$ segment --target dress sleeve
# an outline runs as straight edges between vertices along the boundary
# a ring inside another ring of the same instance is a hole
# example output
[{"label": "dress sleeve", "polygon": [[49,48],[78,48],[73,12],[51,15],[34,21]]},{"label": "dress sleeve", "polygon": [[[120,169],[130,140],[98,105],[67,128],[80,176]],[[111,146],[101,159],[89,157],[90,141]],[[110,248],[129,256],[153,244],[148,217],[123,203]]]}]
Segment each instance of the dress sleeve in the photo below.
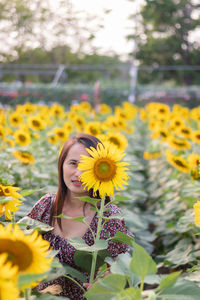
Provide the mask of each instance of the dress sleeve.
[{"label": "dress sleeve", "polygon": [[[116,236],[114,235],[118,232],[122,232],[126,234],[131,237],[133,237],[133,234],[127,230],[126,225],[124,220],[116,219],[110,219],[110,220],[106,222],[103,229],[101,234],[101,238],[107,239],[105,238]],[[126,244],[122,243],[115,242],[113,241],[109,241],[107,250],[111,253],[112,258],[116,258],[119,254],[123,253],[130,252],[130,246]],[[120,209],[114,205],[111,205],[111,210],[109,213],[109,217],[121,213]]]},{"label": "dress sleeve", "polygon": [[48,224],[49,220],[50,212],[52,206],[53,200],[53,195],[51,194],[47,194],[45,195],[37,201],[31,210],[28,214],[27,216],[31,218],[45,223]]}]

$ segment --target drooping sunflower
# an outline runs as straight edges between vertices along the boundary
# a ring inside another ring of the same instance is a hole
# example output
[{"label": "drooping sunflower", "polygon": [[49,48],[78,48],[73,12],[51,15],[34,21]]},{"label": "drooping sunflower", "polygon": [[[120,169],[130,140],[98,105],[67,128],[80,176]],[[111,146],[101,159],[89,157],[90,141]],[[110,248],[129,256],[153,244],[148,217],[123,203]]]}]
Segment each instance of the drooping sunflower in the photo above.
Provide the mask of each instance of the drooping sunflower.
[{"label": "drooping sunflower", "polygon": [[18,199],[22,197],[17,191],[20,189],[18,187],[14,187],[9,185],[0,184],[0,218],[4,213],[6,218],[7,219],[11,220],[13,217],[13,213],[17,211],[19,206],[21,205],[21,201]]},{"label": "drooping sunflower", "polygon": [[119,133],[114,133],[112,132],[111,134],[111,132],[107,134],[107,141],[112,144],[116,146],[119,150],[124,151],[126,148],[128,144],[128,142],[126,138],[123,134]]},{"label": "drooping sunflower", "polygon": [[31,273],[40,274],[46,272],[50,268],[50,264],[53,259],[47,257],[49,253],[49,242],[43,239],[41,235],[36,231],[29,235],[25,235],[24,233],[16,223],[13,227],[10,222],[6,227],[0,224],[0,254],[4,253],[8,254],[7,261],[10,261],[13,265],[17,267],[19,274],[24,274]]},{"label": "drooping sunflower", "polygon": [[17,150],[13,152],[13,155],[20,161],[25,164],[30,164],[34,163],[35,160],[34,159],[33,155],[28,152],[24,151]]},{"label": "drooping sunflower", "polygon": [[144,159],[147,160],[155,159],[160,156],[161,156],[161,152],[160,151],[154,152],[150,153],[152,152],[145,151],[143,155]]},{"label": "drooping sunflower", "polygon": [[167,149],[166,152],[166,158],[169,163],[170,164],[176,168],[180,171],[182,172],[189,173],[190,169],[190,167],[186,160],[182,157],[181,156],[177,156],[173,155],[169,149]]},{"label": "drooping sunflower", "polygon": [[13,266],[12,263],[7,261],[7,259],[8,255],[5,253],[0,255],[0,271],[1,269],[0,276],[0,299],[3,300],[17,300],[19,295],[19,292],[16,286],[16,285],[18,270],[17,266]]},{"label": "drooping sunflower", "polygon": [[14,133],[15,142],[20,145],[22,146],[26,146],[30,144],[31,142],[31,138],[30,134],[26,131],[20,129],[18,130]]},{"label": "drooping sunflower", "polygon": [[183,139],[177,138],[171,135],[167,138],[167,141],[171,148],[172,147],[174,149],[181,150],[186,149],[190,149],[191,147],[190,143],[185,139]]},{"label": "drooping sunflower", "polygon": [[193,207],[194,209],[195,223],[197,226],[200,226],[200,201],[197,201],[194,205]]},{"label": "drooping sunflower", "polygon": [[128,163],[123,162],[119,161],[124,157],[125,153],[119,150],[114,146],[110,144],[104,144],[99,143],[96,150],[92,146],[90,149],[86,149],[90,156],[90,157],[82,155],[82,159],[79,164],[78,167],[79,170],[84,171],[80,176],[83,186],[88,189],[94,188],[93,189],[95,195],[98,190],[101,197],[108,196],[113,196],[115,187],[118,190],[124,188],[122,184],[127,185],[128,176],[126,173]]}]

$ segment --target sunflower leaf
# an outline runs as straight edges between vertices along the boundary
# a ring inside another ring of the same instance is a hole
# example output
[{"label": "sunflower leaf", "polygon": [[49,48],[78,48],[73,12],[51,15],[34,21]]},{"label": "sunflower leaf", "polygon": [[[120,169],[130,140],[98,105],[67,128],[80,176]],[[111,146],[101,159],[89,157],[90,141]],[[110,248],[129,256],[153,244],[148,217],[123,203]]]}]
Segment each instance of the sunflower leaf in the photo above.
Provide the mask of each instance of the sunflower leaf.
[{"label": "sunflower leaf", "polygon": [[26,190],[21,190],[20,193],[23,197],[31,195],[35,193],[43,190],[43,188],[39,189],[33,190],[29,189],[31,190],[26,189],[28,190],[24,189]]},{"label": "sunflower leaf", "polygon": [[52,231],[53,229],[53,227],[49,226],[49,225],[39,221],[31,218],[27,216],[25,216],[16,223],[21,227],[22,231],[23,230],[25,234],[31,234],[34,230],[38,230],[40,233]]},{"label": "sunflower leaf", "polygon": [[40,281],[45,278],[48,274],[48,272],[44,272],[46,273],[38,274],[23,274],[19,275],[18,282],[17,284],[19,289],[22,289],[28,285],[32,284],[32,283]]},{"label": "sunflower leaf", "polygon": [[106,249],[107,249],[108,243],[106,240],[99,240],[94,244],[92,246],[88,246],[82,238],[73,238],[68,240],[71,245],[77,250],[92,252],[101,250]]},{"label": "sunflower leaf", "polygon": [[8,197],[1,197],[0,202],[0,204],[4,204],[14,200],[16,200],[11,197],[7,196]]},{"label": "sunflower leaf", "polygon": [[115,236],[111,238],[108,239],[111,240],[115,242],[124,243],[132,246],[133,244],[134,238],[129,236],[126,234],[122,232],[116,232]]},{"label": "sunflower leaf", "polygon": [[101,199],[91,198],[87,196],[82,196],[84,197],[78,197],[79,200],[83,202],[87,202],[92,204],[93,205],[94,205]]},{"label": "sunflower leaf", "polygon": [[55,216],[57,218],[61,218],[65,219],[78,221],[85,224],[86,222],[85,221],[85,217],[84,216],[76,217],[70,217],[63,214],[59,214],[61,215]]}]

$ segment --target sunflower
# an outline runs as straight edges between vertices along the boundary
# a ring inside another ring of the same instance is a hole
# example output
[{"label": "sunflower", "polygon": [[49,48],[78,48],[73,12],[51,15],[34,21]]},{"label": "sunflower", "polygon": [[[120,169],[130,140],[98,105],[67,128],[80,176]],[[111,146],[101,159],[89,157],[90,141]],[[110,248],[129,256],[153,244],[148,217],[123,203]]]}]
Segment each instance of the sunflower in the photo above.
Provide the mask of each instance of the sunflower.
[{"label": "sunflower", "polygon": [[145,151],[143,155],[143,158],[146,160],[156,159],[157,157],[161,156],[161,152],[160,151],[154,152],[150,153],[152,152]]},{"label": "sunflower", "polygon": [[193,153],[189,154],[187,158],[189,163],[191,167],[200,167],[200,155],[198,154]]},{"label": "sunflower", "polygon": [[194,209],[195,223],[197,226],[200,226],[200,201],[197,201],[194,205],[193,207]]},{"label": "sunflower", "polygon": [[12,126],[16,127],[23,122],[23,119],[20,113],[16,112],[14,112],[10,114],[9,117],[9,121]]},{"label": "sunflower", "polygon": [[4,127],[0,125],[0,139],[4,139],[6,136],[6,131]]},{"label": "sunflower", "polygon": [[169,163],[173,166],[179,170],[179,171],[188,173],[190,171],[190,167],[186,160],[182,157],[181,156],[177,156],[173,155],[169,149],[167,149],[166,152],[166,158]]},{"label": "sunflower", "polygon": [[100,114],[104,114],[102,115],[107,114],[111,114],[112,112],[112,108],[106,104],[105,103],[101,103],[103,104],[100,104],[99,109]]},{"label": "sunflower", "polygon": [[50,264],[53,259],[46,256],[49,254],[49,241],[43,240],[41,235],[36,231],[29,235],[25,235],[24,233],[16,223],[13,227],[11,223],[5,227],[2,225],[0,225],[0,254],[6,253],[8,256],[7,261],[11,263],[18,268],[19,274],[26,274],[30,273],[39,274],[46,272],[50,268]]},{"label": "sunflower", "polygon": [[21,205],[21,201],[18,199],[22,197],[17,191],[20,189],[17,187],[10,186],[8,185],[0,184],[0,218],[4,213],[7,220],[8,218],[9,220],[13,218],[13,213],[17,211],[19,206]]},{"label": "sunflower", "polygon": [[95,136],[99,135],[101,132],[101,123],[97,121],[92,121],[94,122],[89,122],[85,125],[84,132]]},{"label": "sunflower", "polygon": [[73,121],[75,124],[78,131],[81,132],[85,126],[86,122],[84,118],[78,115],[76,115],[73,119]]},{"label": "sunflower", "polygon": [[148,117],[147,112],[146,113],[145,109],[141,108],[139,111],[140,120],[144,122],[147,121]]},{"label": "sunflower", "polygon": [[170,125],[171,127],[176,129],[182,127],[180,126],[184,126],[184,121],[179,117],[172,117],[170,121]]},{"label": "sunflower", "polygon": [[190,149],[191,147],[190,143],[185,139],[183,139],[177,138],[171,135],[171,136],[168,137],[167,141],[170,146],[175,149],[180,150],[186,149]]},{"label": "sunflower", "polygon": [[192,132],[191,128],[190,128],[186,126],[182,126],[177,130],[177,134],[185,138],[186,138],[186,139],[191,137],[191,132]]},{"label": "sunflower", "polygon": [[85,188],[89,189],[93,188],[94,193],[95,195],[98,189],[101,197],[108,196],[113,196],[114,191],[114,187],[118,190],[123,188],[123,184],[127,185],[128,176],[125,171],[128,169],[126,167],[129,163],[121,162],[120,161],[125,154],[114,146],[110,144],[104,144],[99,143],[96,150],[92,146],[90,149],[86,149],[90,156],[90,157],[82,155],[82,159],[78,165],[78,169],[84,172],[80,175],[80,179]]},{"label": "sunflower", "polygon": [[44,129],[45,125],[43,121],[40,116],[30,116],[29,118],[28,116],[27,123],[28,125],[31,129],[36,130],[40,130]]},{"label": "sunflower", "polygon": [[33,155],[32,155],[29,153],[25,151],[24,151],[17,150],[13,152],[13,155],[20,161],[25,164],[29,164],[34,163],[35,160],[34,159]]},{"label": "sunflower", "polygon": [[26,146],[30,144],[31,142],[31,138],[29,133],[28,132],[21,129],[17,130],[14,134],[15,142],[20,145],[22,146]]},{"label": "sunflower", "polygon": [[53,134],[49,133],[48,139],[49,143],[53,144],[57,144],[58,140],[58,136],[52,133]]},{"label": "sunflower", "polygon": [[200,130],[195,130],[197,131],[194,131],[191,133],[191,137],[192,141],[198,143],[196,144],[200,144]]},{"label": "sunflower", "polygon": [[54,118],[63,118],[65,114],[64,111],[64,107],[61,105],[57,104],[53,104],[50,109],[50,113],[53,117]]},{"label": "sunflower", "polygon": [[58,140],[62,141],[63,142],[64,142],[68,139],[69,133],[65,128],[60,127],[57,127],[53,128],[52,132],[53,132],[56,137],[57,135]]},{"label": "sunflower", "polygon": [[116,146],[119,150],[124,151],[126,148],[128,144],[128,142],[125,136],[119,133],[108,133],[107,137],[107,141],[112,144]]},{"label": "sunflower", "polygon": [[0,299],[3,300],[17,300],[19,295],[19,292],[16,286],[17,276],[18,270],[17,266],[13,266],[12,263],[7,261],[7,259],[8,255],[5,253],[0,255],[0,271],[1,269],[0,278]]}]

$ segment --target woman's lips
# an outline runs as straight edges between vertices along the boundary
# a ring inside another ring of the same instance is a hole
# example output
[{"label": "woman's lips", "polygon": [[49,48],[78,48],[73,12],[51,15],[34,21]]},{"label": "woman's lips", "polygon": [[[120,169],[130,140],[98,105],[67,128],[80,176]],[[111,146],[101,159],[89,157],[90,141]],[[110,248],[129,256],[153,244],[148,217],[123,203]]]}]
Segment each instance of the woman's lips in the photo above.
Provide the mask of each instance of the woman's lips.
[{"label": "woman's lips", "polygon": [[72,180],[73,185],[78,186],[76,187],[80,187],[82,184],[82,182],[77,180]]}]

